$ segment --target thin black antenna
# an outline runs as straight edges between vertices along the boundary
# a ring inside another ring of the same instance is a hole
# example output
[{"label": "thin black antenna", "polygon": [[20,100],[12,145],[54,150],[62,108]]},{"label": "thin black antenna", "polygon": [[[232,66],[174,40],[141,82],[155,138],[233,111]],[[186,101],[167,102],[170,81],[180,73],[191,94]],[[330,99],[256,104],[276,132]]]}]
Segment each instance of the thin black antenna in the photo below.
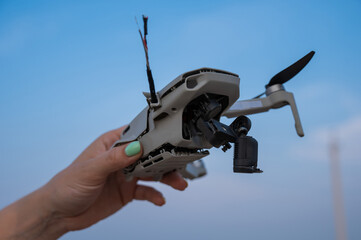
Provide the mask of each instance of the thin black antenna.
[{"label": "thin black antenna", "polygon": [[146,61],[146,66],[147,76],[149,84],[150,91],[151,97],[151,103],[157,103],[158,101],[155,91],[154,81],[153,78],[149,63],[148,48],[147,44],[147,40],[146,36],[148,35],[148,31],[147,27],[148,17],[144,15],[143,14],[144,33],[144,37],[141,31],[136,18],[135,19],[138,26],[138,30],[141,38],[145,53]]}]

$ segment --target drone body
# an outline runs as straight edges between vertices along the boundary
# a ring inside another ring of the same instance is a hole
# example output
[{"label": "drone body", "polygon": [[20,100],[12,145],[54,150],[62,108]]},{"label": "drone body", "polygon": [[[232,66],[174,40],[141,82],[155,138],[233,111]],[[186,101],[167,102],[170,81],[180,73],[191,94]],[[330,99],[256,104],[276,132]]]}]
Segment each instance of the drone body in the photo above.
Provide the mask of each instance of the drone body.
[{"label": "drone body", "polygon": [[[148,106],[133,120],[123,134],[120,140],[115,143],[115,147],[131,141],[138,140],[142,143],[143,149],[143,155],[140,161],[126,169],[126,173],[138,177],[147,177],[151,176],[159,179],[163,174],[173,170],[178,170],[183,171],[187,164],[204,157],[208,155],[208,151],[203,150],[213,147],[203,133],[197,129],[196,120],[201,117],[212,119],[219,121],[221,114],[233,104],[239,98],[239,77],[235,74],[215,69],[203,68],[194,71],[188,72],[179,76],[158,93],[160,105],[152,107]],[[210,114],[213,116],[205,116]]]},{"label": "drone body", "polygon": [[[135,177],[152,177],[156,180],[161,179],[164,174],[176,170],[180,172],[184,177],[192,179],[205,175],[206,171],[203,163],[200,159],[210,154],[206,149],[223,146],[222,150],[226,151],[231,147],[230,143],[234,143],[234,172],[250,173],[262,172],[257,166],[258,142],[247,134],[251,127],[251,122],[245,115],[255,114],[290,105],[295,121],[296,131],[301,138],[304,134],[294,98],[292,93],[285,91],[283,84],[293,77],[304,68],[314,55],[313,50],[302,58],[284,70],[274,76],[266,86],[266,91],[253,99],[237,101],[239,94],[239,78],[236,74],[221,70],[209,68],[202,68],[182,74],[156,94],[152,74],[149,66],[147,40],[146,39],[148,18],[143,15],[144,25],[144,37],[139,29],[147,60],[147,74],[150,87],[150,93],[143,93],[147,99],[148,106],[142,110],[123,132],[120,140],[114,143],[113,148],[135,140],[140,141],[143,147],[143,154],[140,160],[124,169],[124,173],[129,180]],[[230,118],[237,117],[229,126],[220,122],[221,115]],[[263,94],[267,97],[260,98]]]}]

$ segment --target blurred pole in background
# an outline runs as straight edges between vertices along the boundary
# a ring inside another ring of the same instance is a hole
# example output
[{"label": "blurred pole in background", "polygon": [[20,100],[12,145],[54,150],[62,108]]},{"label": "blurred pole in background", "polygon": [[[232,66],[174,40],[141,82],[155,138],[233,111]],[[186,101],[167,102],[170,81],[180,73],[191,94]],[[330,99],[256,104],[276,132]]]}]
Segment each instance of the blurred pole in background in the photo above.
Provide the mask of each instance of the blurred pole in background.
[{"label": "blurred pole in background", "polygon": [[333,194],[334,214],[335,222],[336,240],[347,240],[347,235],[346,224],[344,207],[343,200],[342,184],[341,180],[340,159],[340,154],[338,134],[334,134],[334,135],[330,137],[329,151],[330,157],[331,184]]}]

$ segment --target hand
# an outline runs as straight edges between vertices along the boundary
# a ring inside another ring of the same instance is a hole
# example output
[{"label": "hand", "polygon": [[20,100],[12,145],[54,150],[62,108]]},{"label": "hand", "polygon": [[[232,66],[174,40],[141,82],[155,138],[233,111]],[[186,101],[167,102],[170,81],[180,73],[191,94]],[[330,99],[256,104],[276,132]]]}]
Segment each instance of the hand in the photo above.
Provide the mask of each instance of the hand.
[{"label": "hand", "polygon": [[[153,188],[138,184],[138,178],[127,183],[121,169],[137,161],[142,154],[142,150],[139,141],[111,149],[114,142],[119,139],[124,127],[104,134],[92,143],[73,163],[50,180],[47,184],[0,211],[0,239],[56,239],[69,231],[83,229],[111,215],[134,199],[148,201],[160,206],[166,203],[162,194]],[[162,182],[178,190],[184,190],[187,186],[187,182],[176,171],[163,176]],[[147,181],[151,179],[140,179]]]},{"label": "hand", "polygon": [[[119,139],[124,127],[103,134],[103,135],[96,140],[68,167],[57,175],[47,184],[43,188],[51,198],[50,207],[56,216],[60,217],[65,224],[67,231],[83,229],[111,215],[130,202],[134,199],[139,200],[145,200],[160,206],[166,203],[161,193],[151,187],[138,184],[138,179],[127,182],[121,170],[125,167],[138,160],[142,153],[140,148],[138,153],[132,156],[126,156],[125,151],[126,145],[111,149],[114,142]],[[173,172],[164,176],[161,182],[171,186],[178,190],[183,190],[187,187],[187,183],[178,172]]]}]

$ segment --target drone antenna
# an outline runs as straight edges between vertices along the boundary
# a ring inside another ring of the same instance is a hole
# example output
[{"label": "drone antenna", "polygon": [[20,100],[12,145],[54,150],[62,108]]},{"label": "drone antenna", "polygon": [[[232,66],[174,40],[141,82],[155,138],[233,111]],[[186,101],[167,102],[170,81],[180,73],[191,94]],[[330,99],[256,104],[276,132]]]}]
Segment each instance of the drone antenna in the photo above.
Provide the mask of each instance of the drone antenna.
[{"label": "drone antenna", "polygon": [[146,60],[146,66],[147,76],[149,84],[151,99],[151,103],[156,103],[158,102],[157,97],[155,91],[154,81],[153,78],[149,63],[148,48],[147,44],[147,40],[146,36],[148,35],[148,31],[147,27],[148,17],[144,15],[142,15],[144,27],[144,36],[142,33],[140,28],[136,16],[135,19],[136,23],[138,27],[138,29],[141,39],[144,48]]}]

